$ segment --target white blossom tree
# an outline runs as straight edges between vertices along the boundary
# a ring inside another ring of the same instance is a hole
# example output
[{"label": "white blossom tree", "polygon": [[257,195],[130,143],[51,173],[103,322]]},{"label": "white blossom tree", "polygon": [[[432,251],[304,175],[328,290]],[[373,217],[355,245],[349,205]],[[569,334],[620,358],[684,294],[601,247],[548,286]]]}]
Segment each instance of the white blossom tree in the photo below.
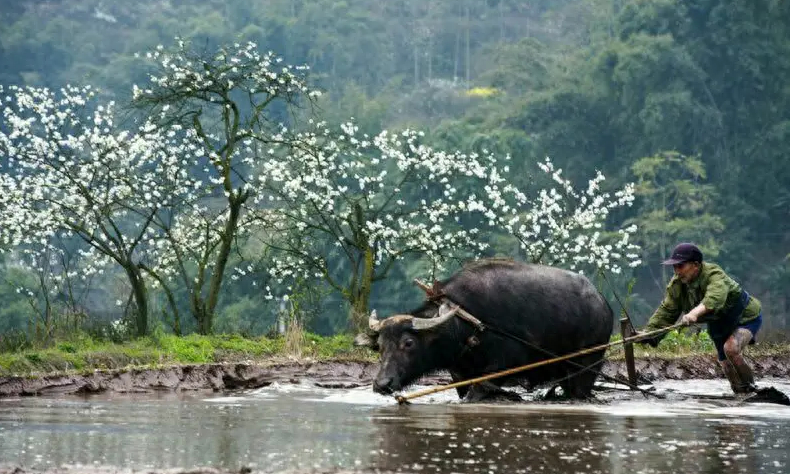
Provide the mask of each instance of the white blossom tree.
[{"label": "white blossom tree", "polygon": [[640,247],[632,242],[637,226],[632,224],[613,231],[607,229],[607,221],[614,210],[633,205],[635,187],[631,182],[613,193],[601,191],[601,184],[606,178],[599,171],[594,178],[588,181],[586,189],[577,190],[571,181],[562,176],[562,170],[555,167],[549,158],[538,164],[539,168],[551,178],[557,187],[538,190],[535,197],[531,199],[522,194],[510,195],[520,211],[504,218],[502,222],[504,228],[518,240],[527,260],[536,263],[565,267],[575,271],[594,270],[605,270],[617,274],[621,273],[623,265],[634,267],[640,264]]},{"label": "white blossom tree", "polygon": [[[488,243],[474,223],[487,219],[484,197],[468,190],[474,188],[483,194],[485,186],[498,186],[501,181],[497,160],[493,156],[444,152],[419,144],[423,133],[409,130],[396,134],[383,132],[374,137],[359,135],[355,123],[345,123],[338,132],[318,123],[313,131],[300,134],[290,149],[271,148],[261,170],[258,185],[262,188],[255,200],[267,208],[267,231],[261,237],[276,253],[270,273],[279,278],[321,278],[342,294],[350,306],[352,322],[359,327],[366,323],[371,286],[375,282],[385,279],[396,261],[410,255],[418,255],[437,267],[449,259],[468,257],[486,248]],[[339,255],[343,265],[332,267],[332,254]]]},{"label": "white blossom tree", "polygon": [[179,285],[188,291],[192,315],[196,318],[199,333],[212,333],[214,316],[231,254],[255,227],[256,214],[250,212],[249,199],[257,193],[256,165],[260,160],[262,147],[287,141],[288,130],[275,119],[286,120],[289,108],[311,103],[320,93],[308,88],[306,76],[307,68],[286,65],[272,53],[260,54],[255,43],[235,44],[210,55],[195,52],[189,43],[177,39],[177,44],[171,51],[160,46],[145,55],[157,68],[147,85],[134,88],[133,107],[143,111],[163,129],[169,130],[176,126],[194,133],[201,146],[185,158],[190,164],[190,172],[206,197],[177,215],[165,220],[154,219],[154,225],[161,230],[165,241],[158,249],[156,265],[146,268],[172,300],[171,286]]},{"label": "white blossom tree", "polygon": [[34,270],[49,253],[62,254],[65,249],[52,243],[77,237],[85,244],[80,249],[80,276],[86,278],[102,273],[111,263],[119,266],[126,275],[136,308],[136,331],[139,336],[145,334],[148,326],[149,294],[141,266],[155,244],[151,236],[151,223],[160,212],[171,207],[176,196],[195,186],[178,157],[194,153],[195,143],[185,134],[180,136],[159,130],[148,122],[135,132],[117,131],[114,122],[114,104],[99,105],[91,88],[68,87],[57,93],[42,88],[0,87],[4,105],[0,130],[0,248],[20,248],[27,257],[23,260]]},{"label": "white blossom tree", "polygon": [[[273,54],[260,55],[253,43],[222,49],[211,57],[194,53],[189,45],[180,41],[172,52],[160,47],[146,55],[159,69],[147,85],[134,87],[133,107],[146,112],[144,124],[133,132],[115,130],[113,105],[95,105],[91,89],[67,88],[58,95],[44,89],[9,88],[0,133],[0,247],[20,247],[36,258],[53,249],[53,238],[79,237],[84,243],[81,273],[92,276],[113,263],[125,272],[136,306],[138,335],[147,331],[149,283],[163,288],[177,324],[179,320],[175,290],[185,290],[200,333],[209,333],[231,256],[251,236],[260,236],[276,258],[269,271],[280,280],[321,278],[341,293],[349,304],[354,325],[364,325],[373,283],[385,279],[397,261],[414,254],[438,269],[449,259],[467,259],[484,251],[501,231],[517,237],[530,260],[578,267],[589,264],[619,269],[619,262],[630,257],[629,229],[621,229],[613,242],[603,228],[610,210],[631,203],[629,187],[611,197],[597,188],[603,176],[594,178],[585,192],[577,192],[548,161],[542,165],[562,189],[541,191],[534,200],[508,182],[507,156],[500,161],[490,153],[470,154],[437,150],[422,144],[422,133],[409,130],[396,134],[360,135],[355,124],[347,122],[337,132],[320,123],[298,134],[277,121],[288,118],[288,108],[306,105],[319,94],[308,87],[304,69],[282,66]],[[233,277],[246,274],[252,267],[239,265]]]},{"label": "white blossom tree", "polygon": [[318,123],[315,131],[299,135],[296,148],[284,151],[272,146],[259,177],[261,190],[255,200],[269,208],[268,231],[263,234],[266,244],[278,252],[270,271],[279,278],[295,276],[321,278],[342,294],[350,306],[353,324],[359,328],[365,324],[372,284],[385,279],[396,261],[415,253],[439,269],[448,259],[472,257],[487,249],[496,234],[503,232],[519,240],[528,260],[578,269],[586,265],[619,272],[623,263],[638,264],[630,236],[635,230],[630,227],[609,234],[603,229],[610,210],[631,204],[634,193],[630,185],[612,195],[599,191],[602,174],[591,180],[585,192],[578,192],[548,160],[540,165],[561,186],[561,190],[540,190],[532,200],[508,181],[508,156],[500,160],[486,151],[482,155],[436,150],[420,143],[422,133],[409,130],[396,134],[385,132],[373,137],[360,135],[354,123],[344,124],[338,132]]}]

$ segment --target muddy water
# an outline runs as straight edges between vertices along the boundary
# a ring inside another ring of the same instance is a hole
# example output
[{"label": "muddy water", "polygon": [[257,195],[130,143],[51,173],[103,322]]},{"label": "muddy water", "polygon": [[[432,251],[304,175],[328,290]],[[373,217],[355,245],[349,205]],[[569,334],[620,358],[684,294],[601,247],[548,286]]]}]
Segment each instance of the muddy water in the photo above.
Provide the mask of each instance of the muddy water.
[{"label": "muddy water", "polygon": [[[0,399],[0,463],[45,470],[68,465],[112,466],[139,469],[208,466],[230,469],[246,467],[259,471],[354,469],[405,472],[456,473],[582,472],[589,473],[723,473],[790,472],[790,408],[771,405],[736,405],[715,400],[690,400],[686,394],[721,394],[728,392],[723,380],[657,383],[658,390],[669,397],[661,401],[626,392],[600,393],[597,403],[528,403],[501,405],[460,405],[450,391],[417,400],[410,406],[398,406],[389,398],[377,396],[368,389],[319,389],[308,383],[279,385],[224,396],[204,394],[116,395],[77,397]],[[773,385],[790,393],[790,384],[779,381],[761,381]]]}]

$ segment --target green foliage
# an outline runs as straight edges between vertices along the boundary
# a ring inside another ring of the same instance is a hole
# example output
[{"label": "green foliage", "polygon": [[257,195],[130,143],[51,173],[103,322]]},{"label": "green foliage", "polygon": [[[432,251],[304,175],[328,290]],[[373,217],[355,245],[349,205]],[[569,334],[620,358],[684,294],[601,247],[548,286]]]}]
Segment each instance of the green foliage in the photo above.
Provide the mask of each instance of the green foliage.
[{"label": "green foliage", "polygon": [[668,333],[662,340],[657,349],[661,352],[672,353],[672,354],[683,353],[711,352],[716,350],[714,344],[707,332],[703,331],[696,332],[688,330],[679,330]]},{"label": "green foliage", "polygon": [[349,334],[341,334],[329,337],[323,337],[308,333],[305,337],[306,352],[319,359],[334,358],[368,358],[375,357],[378,355],[367,349],[355,347],[353,343],[354,336]]},{"label": "green foliage", "polygon": [[[702,354],[715,356],[715,347],[706,330],[696,331],[686,328],[667,333],[660,343],[657,348],[639,344],[634,344],[636,358],[647,356],[655,356],[667,358],[671,358]],[[608,350],[606,358],[619,359],[623,357],[622,345],[616,345]],[[611,337],[611,342],[621,341],[622,337],[618,334]]]},{"label": "green foliage", "polygon": [[[313,77],[328,91],[316,110],[333,124],[354,115],[365,133],[406,124],[429,129],[432,143],[465,150],[489,149],[513,155],[512,168],[526,171],[528,164],[548,156],[576,180],[600,168],[616,187],[640,174],[631,166],[643,160],[666,180],[643,193],[640,204],[625,216],[638,219],[649,254],[633,292],[644,301],[659,301],[663,278],[649,266],[664,256],[676,239],[695,239],[763,301],[777,327],[789,327],[784,264],[790,227],[790,169],[786,158],[790,143],[790,3],[781,1],[567,0],[460,2],[453,0],[382,2],[373,0],[233,2],[215,0],[166,2],[143,0],[133,5],[119,0],[52,2],[8,2],[0,15],[0,83],[61,86],[91,82],[121,102],[128,97],[131,84],[140,84],[146,77],[131,55],[181,36],[209,49],[236,40],[257,42],[263,51],[272,50],[294,64],[309,63]],[[244,282],[227,284],[215,323],[219,330],[253,335],[265,333],[271,325],[273,310],[257,307]],[[24,348],[32,334],[33,315],[25,298],[0,288],[0,347]],[[375,306],[397,307],[416,296],[409,282],[416,274],[408,267],[381,284]],[[336,321],[344,311],[332,305],[310,323],[327,332],[346,327]],[[648,160],[663,157],[666,150],[676,150],[684,160],[669,167]],[[477,87],[504,91],[482,99],[465,97],[465,92]],[[663,201],[670,189],[681,199]],[[313,110],[302,110],[300,120],[306,120]]]},{"label": "green foliage", "polygon": [[261,294],[251,296],[247,294],[238,294],[239,288],[229,288],[223,300],[229,302],[221,305],[218,310],[216,326],[216,331],[221,334],[238,333],[249,337],[267,332],[274,322],[274,308],[264,302]]},{"label": "green foliage", "polygon": [[72,343],[68,342],[64,342],[57,345],[58,350],[68,353],[76,353],[77,349],[75,345]]},{"label": "green foliage", "polygon": [[[19,286],[29,286],[33,281],[33,275],[18,268],[8,267],[4,264],[0,264],[0,313],[0,350],[14,344],[21,339],[27,339],[26,333],[30,324],[34,319],[36,315],[27,297],[16,290]],[[0,262],[6,260],[0,256]]]},{"label": "green foliage", "polygon": [[212,344],[217,351],[223,351],[239,353],[252,357],[274,355],[282,349],[282,341],[277,339],[262,338],[251,339],[245,338],[239,335],[229,334],[231,335],[219,335],[211,337]]},{"label": "green foliage", "polygon": [[[678,241],[696,242],[702,249],[707,259],[715,259],[718,254],[717,240],[724,228],[723,218],[710,211],[716,197],[715,187],[705,183],[706,173],[704,162],[696,157],[688,157],[676,152],[663,152],[652,156],[639,159],[631,167],[636,179],[636,194],[640,199],[640,210],[637,217],[632,220],[639,228],[639,242],[646,255],[644,259],[648,261],[659,261],[665,257]],[[664,283],[669,280],[666,271],[662,279]]]},{"label": "green foliage", "polygon": [[205,363],[214,362],[214,348],[210,341],[195,334],[187,336],[181,337],[169,335],[157,338],[157,349],[169,357],[179,361],[190,363]]},{"label": "green foliage", "polygon": [[15,352],[24,350],[30,348],[31,344],[26,334],[19,330],[10,330],[3,333],[0,339],[0,353],[7,352]]}]

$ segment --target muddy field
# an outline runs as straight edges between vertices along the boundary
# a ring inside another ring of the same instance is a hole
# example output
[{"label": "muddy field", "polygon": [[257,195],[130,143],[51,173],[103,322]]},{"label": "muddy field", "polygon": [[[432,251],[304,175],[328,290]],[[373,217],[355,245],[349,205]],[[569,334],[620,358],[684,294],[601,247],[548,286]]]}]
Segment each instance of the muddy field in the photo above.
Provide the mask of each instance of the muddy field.
[{"label": "muddy field", "polygon": [[[109,371],[98,371],[85,375],[53,375],[38,377],[0,377],[0,397],[79,394],[109,392],[126,393],[168,391],[208,391],[221,392],[265,387],[274,383],[311,383],[324,388],[348,389],[369,385],[378,370],[378,363],[338,361],[330,362],[290,361],[273,361],[266,364],[215,364],[178,366],[153,369],[140,369]],[[662,379],[703,379],[722,378],[712,355],[671,360],[643,358],[636,362],[641,384]],[[4,464],[0,458],[0,474],[99,474],[144,472],[154,474],[244,474],[256,472],[245,468],[240,471],[219,470],[211,468],[183,469],[165,469],[134,471],[128,469],[92,466],[63,466],[43,471]],[[786,378],[790,375],[790,355],[750,358],[757,377]],[[384,474],[389,471],[363,470],[286,470],[276,474]],[[603,373],[627,378],[623,361],[605,361]],[[449,383],[449,376],[438,374],[422,380],[423,385]]]},{"label": "muddy field", "polygon": [[[140,369],[105,371],[98,371],[85,375],[52,375],[37,377],[0,377],[0,397],[63,394],[79,394],[107,392],[130,393],[134,392],[204,390],[219,391],[260,388],[275,383],[296,383],[307,381],[323,388],[354,388],[370,384],[378,369],[378,363],[338,361],[321,362],[299,361],[277,361],[264,364],[239,363],[174,366],[154,369]],[[677,359],[639,358],[635,364],[641,383],[664,379],[682,380],[691,378],[706,379],[723,377],[712,355]],[[790,354],[786,355],[750,359],[757,378],[766,377],[787,377],[790,373]],[[603,372],[608,375],[615,375],[627,380],[626,369],[623,361],[605,361]],[[449,383],[449,377],[441,373],[424,379],[425,384]]]}]

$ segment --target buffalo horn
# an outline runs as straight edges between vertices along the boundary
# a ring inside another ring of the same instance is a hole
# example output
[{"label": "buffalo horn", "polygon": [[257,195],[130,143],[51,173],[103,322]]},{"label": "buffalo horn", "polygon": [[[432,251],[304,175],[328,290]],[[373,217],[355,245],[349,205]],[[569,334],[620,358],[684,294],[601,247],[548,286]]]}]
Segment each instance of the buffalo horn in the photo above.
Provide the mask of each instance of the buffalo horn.
[{"label": "buffalo horn", "polygon": [[409,322],[415,319],[414,316],[407,314],[397,314],[381,320],[377,319],[377,314],[375,310],[373,310],[369,318],[369,328],[371,332],[376,333],[380,332],[386,326]]},{"label": "buffalo horn", "polygon": [[412,322],[412,328],[418,331],[432,329],[446,322],[454,316],[459,309],[459,306],[455,306],[450,310],[447,305],[443,304],[439,309],[439,313],[437,317],[431,318],[414,318]]}]

